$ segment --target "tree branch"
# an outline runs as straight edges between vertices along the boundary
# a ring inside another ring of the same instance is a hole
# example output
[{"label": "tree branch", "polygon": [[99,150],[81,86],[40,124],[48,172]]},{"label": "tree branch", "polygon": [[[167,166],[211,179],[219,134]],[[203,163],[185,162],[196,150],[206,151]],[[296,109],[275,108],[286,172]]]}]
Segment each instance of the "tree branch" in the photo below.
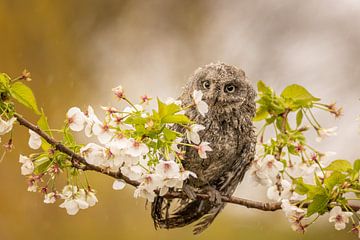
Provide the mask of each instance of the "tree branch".
[{"label": "tree branch", "polygon": [[[43,131],[37,126],[27,120],[17,113],[14,114],[19,124],[33,131],[43,138],[47,142],[52,145],[55,149],[71,157],[72,163],[74,167],[80,169],[84,171],[95,171],[113,178],[122,180],[128,184],[137,187],[140,183],[136,181],[131,180],[127,177],[123,175],[120,171],[112,172],[97,166],[95,166],[86,162],[85,158],[84,158],[67,147],[60,142],[56,140]],[[276,203],[255,201],[247,199],[236,197],[232,197],[222,196],[221,198],[223,202],[230,203],[264,211],[276,211],[281,209],[281,203],[278,202]],[[181,191],[172,191],[164,195],[164,197],[169,199],[178,198],[185,199],[189,197],[183,192]],[[208,194],[196,193],[197,199],[209,199],[210,197]],[[360,210],[360,206],[350,204],[350,207],[355,211]],[[160,191],[154,191],[158,194]],[[80,162],[83,166],[79,165]]]}]

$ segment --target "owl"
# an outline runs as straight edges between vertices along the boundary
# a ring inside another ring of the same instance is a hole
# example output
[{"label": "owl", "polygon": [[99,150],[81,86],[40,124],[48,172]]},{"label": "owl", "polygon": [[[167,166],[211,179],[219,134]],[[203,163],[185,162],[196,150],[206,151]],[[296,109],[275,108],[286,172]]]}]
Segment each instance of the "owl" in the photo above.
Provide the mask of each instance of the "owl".
[{"label": "owl", "polygon": [[[194,90],[201,90],[203,94],[203,100],[209,105],[209,110],[205,117],[199,114],[195,107],[188,110],[186,114],[191,120],[206,127],[203,131],[199,132],[202,140],[210,143],[212,150],[205,160],[199,157],[195,148],[187,147],[183,163],[185,169],[196,173],[197,178],[191,177],[184,183],[183,189],[190,198],[180,200],[168,199],[158,196],[152,204],[151,214],[156,228],[178,228],[197,222],[192,233],[199,234],[209,226],[226,204],[221,201],[221,196],[231,196],[242,179],[254,158],[256,139],[252,120],[256,111],[255,97],[256,93],[242,70],[230,65],[222,63],[212,63],[196,70],[189,80],[179,98],[185,106],[191,105],[193,101],[192,94]],[[210,199],[196,199],[195,192],[203,192],[209,194]],[[177,131],[183,132],[186,130],[176,126]]]}]

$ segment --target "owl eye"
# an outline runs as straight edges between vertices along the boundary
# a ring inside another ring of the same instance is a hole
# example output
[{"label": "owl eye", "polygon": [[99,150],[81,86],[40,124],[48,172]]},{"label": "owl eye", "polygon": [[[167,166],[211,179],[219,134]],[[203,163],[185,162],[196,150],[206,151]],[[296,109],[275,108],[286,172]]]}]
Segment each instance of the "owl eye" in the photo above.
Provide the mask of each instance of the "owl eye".
[{"label": "owl eye", "polygon": [[205,89],[210,89],[211,84],[209,80],[206,80],[202,82],[202,87]]},{"label": "owl eye", "polygon": [[236,89],[236,88],[233,84],[229,84],[225,86],[224,91],[227,93],[234,93]]}]

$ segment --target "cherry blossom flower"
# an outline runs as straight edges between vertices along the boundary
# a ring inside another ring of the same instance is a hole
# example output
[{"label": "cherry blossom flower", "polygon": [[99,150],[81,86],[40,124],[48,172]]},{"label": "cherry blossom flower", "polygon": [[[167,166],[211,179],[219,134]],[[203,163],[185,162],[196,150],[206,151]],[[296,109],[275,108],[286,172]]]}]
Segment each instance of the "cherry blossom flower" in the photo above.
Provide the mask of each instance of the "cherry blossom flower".
[{"label": "cherry blossom flower", "polygon": [[155,172],[157,174],[164,178],[179,178],[180,176],[180,170],[179,166],[176,162],[172,161],[166,161],[160,160],[158,164],[156,165]]},{"label": "cherry blossom flower", "polygon": [[80,149],[80,152],[81,154],[85,159],[87,163],[97,166],[102,166],[105,160],[105,156],[104,154],[105,148],[94,143],[90,143]]},{"label": "cherry blossom flower", "polygon": [[349,217],[350,217],[354,214],[350,212],[343,212],[340,206],[335,206],[330,212],[329,222],[334,222],[335,224],[335,228],[336,230],[340,230],[345,229],[346,225],[349,221]]},{"label": "cherry blossom flower", "polygon": [[204,117],[205,115],[208,111],[208,106],[206,102],[204,101],[202,101],[203,93],[201,91],[195,90],[194,89],[193,96],[194,102],[199,113]]},{"label": "cherry blossom flower", "polygon": [[126,184],[124,181],[120,180],[115,180],[112,186],[113,189],[116,190],[120,190],[125,189],[123,188],[127,185]]},{"label": "cherry blossom flower", "polygon": [[284,213],[291,225],[292,230],[299,232],[304,232],[306,226],[303,225],[301,221],[302,220],[304,219],[306,212],[306,211],[293,205],[291,205],[288,199],[285,199],[281,201],[281,207]]},{"label": "cherry blossom flower", "polygon": [[127,177],[131,180],[136,181],[140,180],[145,172],[144,168],[141,167],[137,165],[133,166],[127,166],[121,167],[121,173]]},{"label": "cherry blossom flower", "polygon": [[70,129],[78,132],[83,130],[85,121],[85,116],[83,112],[77,107],[73,107],[69,109],[66,115],[69,126]]},{"label": "cherry blossom flower", "polygon": [[87,110],[85,114],[85,120],[86,124],[85,129],[85,134],[87,137],[91,137],[93,134],[93,126],[95,122],[96,121],[100,122],[99,121],[95,114],[93,109],[92,106],[89,105]]},{"label": "cherry blossom flower", "polygon": [[20,155],[19,162],[22,163],[21,170],[21,174],[24,175],[28,175],[33,173],[34,169],[35,168],[33,163],[30,158],[27,157],[23,155]]},{"label": "cherry blossom flower", "polygon": [[114,137],[107,145],[110,149],[111,152],[115,154],[119,154],[125,149],[129,148],[133,144],[129,139],[125,137],[120,133],[121,134],[116,134]]},{"label": "cherry blossom flower", "polygon": [[323,128],[317,129],[318,138],[317,136],[316,140],[317,142],[321,142],[326,136],[336,136],[337,134],[336,130],[337,132],[338,127],[334,126],[336,127],[329,128],[327,129]]},{"label": "cherry blossom flower", "polygon": [[104,122],[102,123],[99,121],[95,121],[92,130],[93,132],[97,137],[100,143],[105,144],[109,142],[114,136],[114,134],[108,123]]},{"label": "cherry blossom flower", "polygon": [[284,179],[277,182],[272,186],[268,188],[267,192],[267,196],[270,200],[279,201],[283,199],[287,199],[291,198],[292,194],[292,192],[291,183]]},{"label": "cherry blossom flower", "polygon": [[143,186],[139,186],[139,187],[135,189],[134,193],[134,197],[136,198],[141,197],[146,199],[150,202],[153,202],[156,196],[157,195],[153,192],[155,191],[150,191],[146,188]]},{"label": "cherry blossom flower", "polygon": [[123,88],[120,84],[119,86],[118,86],[114,88],[112,88],[112,92],[120,99],[123,99],[125,96]]},{"label": "cherry blossom flower", "polygon": [[61,196],[64,201],[61,205],[58,206],[61,208],[65,208],[68,214],[70,215],[74,215],[81,209],[85,209],[89,207],[89,203],[85,200],[86,194],[85,192],[82,188],[79,192],[78,187],[70,185],[66,185],[63,189]]},{"label": "cherry blossom flower", "polygon": [[284,167],[282,163],[278,161],[272,155],[268,155],[264,158],[258,160],[253,163],[252,172],[253,179],[265,186],[269,185],[270,181],[275,181],[276,177],[279,173],[279,171],[283,170]]},{"label": "cherry blossom flower", "polygon": [[141,142],[139,142],[133,139],[129,139],[129,140],[131,143],[130,147],[126,149],[126,153],[133,157],[138,157],[147,154],[149,151],[149,149],[147,145]]},{"label": "cherry blossom flower", "polygon": [[4,135],[12,130],[14,122],[17,120],[15,119],[17,118],[13,117],[12,118],[7,121],[6,121],[1,118],[0,119],[0,135]]},{"label": "cherry blossom flower", "polygon": [[29,139],[28,143],[30,147],[30,148],[35,149],[35,150],[40,148],[42,143],[41,138],[38,134],[33,131],[29,129],[30,138]]},{"label": "cherry blossom flower", "polygon": [[201,159],[202,157],[203,159],[207,158],[207,156],[206,152],[208,151],[212,151],[212,148],[209,146],[207,146],[211,143],[206,142],[202,142],[201,144],[196,147],[199,155]]},{"label": "cherry blossom flower", "polygon": [[45,194],[44,199],[44,201],[43,202],[47,204],[51,204],[56,202],[56,194],[55,192],[51,192],[47,194]]},{"label": "cherry blossom flower", "polygon": [[198,133],[200,131],[205,129],[206,128],[202,125],[198,124],[192,124],[186,131],[186,135],[189,143],[192,142],[195,144],[199,144],[200,142],[200,137]]},{"label": "cherry blossom flower", "polygon": [[78,193],[79,194],[79,198],[83,199],[88,203],[89,207],[91,207],[95,205],[98,201],[98,200],[95,194],[95,190],[92,189],[88,190],[80,189]]}]

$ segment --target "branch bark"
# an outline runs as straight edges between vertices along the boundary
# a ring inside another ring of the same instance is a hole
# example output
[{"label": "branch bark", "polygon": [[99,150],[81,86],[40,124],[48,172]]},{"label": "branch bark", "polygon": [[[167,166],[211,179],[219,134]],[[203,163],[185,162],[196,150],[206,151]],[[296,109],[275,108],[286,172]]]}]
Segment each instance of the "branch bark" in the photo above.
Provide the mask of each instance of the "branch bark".
[{"label": "branch bark", "polygon": [[[107,175],[113,178],[122,180],[128,184],[135,187],[139,186],[139,182],[131,180],[125,176],[119,171],[115,172],[112,172],[97,166],[95,166],[86,162],[85,158],[71,150],[60,142],[56,140],[43,131],[37,126],[32,123],[17,113],[14,114],[19,124],[33,131],[39,135],[47,142],[50,144],[57,150],[68,155],[71,159],[74,167],[80,169],[84,171],[93,171],[98,172],[102,174]],[[249,208],[256,209],[264,211],[276,211],[281,209],[281,203],[263,202],[257,201],[236,197],[232,197],[222,196],[221,198],[223,202],[239,205]],[[172,191],[163,196],[170,199],[177,198],[186,199],[187,195],[181,191]],[[197,199],[209,199],[210,197],[208,194],[196,193]],[[350,207],[355,211],[360,210],[360,206],[350,204]]]}]

